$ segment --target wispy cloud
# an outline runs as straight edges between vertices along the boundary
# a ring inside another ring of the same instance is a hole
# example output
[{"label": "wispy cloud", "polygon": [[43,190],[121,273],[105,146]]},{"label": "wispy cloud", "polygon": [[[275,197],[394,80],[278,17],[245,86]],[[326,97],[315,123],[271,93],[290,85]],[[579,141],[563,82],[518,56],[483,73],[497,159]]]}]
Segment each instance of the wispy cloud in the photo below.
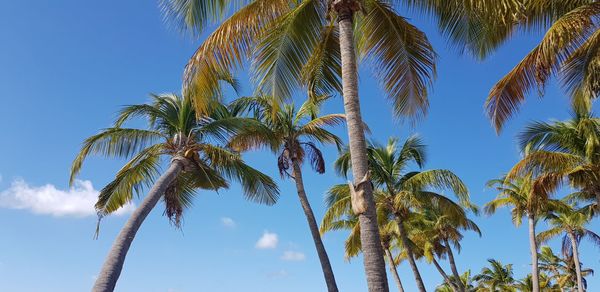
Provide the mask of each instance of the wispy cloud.
[{"label": "wispy cloud", "polygon": [[[27,210],[35,214],[46,215],[50,215],[58,217],[77,217],[96,216],[96,211],[94,205],[97,199],[99,191],[95,190],[91,181],[85,180],[76,180],[73,187],[67,190],[61,190],[51,184],[47,184],[39,187],[31,186],[21,178],[12,182],[10,187],[0,193],[0,208],[16,209]],[[123,214],[131,212],[134,208],[134,204],[129,204],[116,212],[116,214]]]},{"label": "wispy cloud", "polygon": [[282,260],[287,261],[304,261],[306,258],[305,254],[301,252],[293,251],[285,251],[281,257]]},{"label": "wispy cloud", "polygon": [[232,228],[236,227],[236,223],[232,218],[228,217],[222,217],[221,220],[221,224],[226,227],[231,228]]},{"label": "wispy cloud", "polygon": [[265,231],[261,237],[257,242],[255,246],[256,248],[261,249],[272,249],[276,248],[279,241],[278,239],[278,235],[275,233],[271,233],[267,231]]}]

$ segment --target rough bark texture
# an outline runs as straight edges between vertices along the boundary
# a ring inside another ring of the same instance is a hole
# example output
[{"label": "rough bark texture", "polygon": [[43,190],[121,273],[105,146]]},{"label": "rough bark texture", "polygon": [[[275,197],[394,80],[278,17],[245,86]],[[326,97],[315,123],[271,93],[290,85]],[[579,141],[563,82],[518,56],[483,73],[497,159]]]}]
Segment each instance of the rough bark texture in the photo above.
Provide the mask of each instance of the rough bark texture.
[{"label": "rough bark texture", "polygon": [[539,275],[537,245],[536,238],[535,223],[536,225],[535,219],[533,215],[529,215],[528,218],[529,231],[530,249],[532,265],[532,292],[539,292]]},{"label": "rough bark texture", "polygon": [[451,269],[453,275],[457,281],[458,288],[460,292],[465,292],[465,288],[460,277],[460,275],[457,269],[454,256],[448,240],[444,238],[444,242],[447,248],[447,253]]},{"label": "rough bark texture", "polygon": [[576,271],[578,292],[584,292],[585,290],[583,284],[583,282],[579,257],[578,246],[577,241],[574,234],[570,232],[567,233],[567,234],[571,242],[574,262]]},{"label": "rough bark texture", "polygon": [[422,279],[414,258],[414,254],[406,231],[403,223],[399,216],[396,216],[396,221],[398,225],[400,236],[405,249],[407,253],[407,257],[410,266],[413,272],[417,286],[420,292],[426,292],[425,286]]},{"label": "rough bark texture", "polygon": [[183,170],[183,163],[177,160],[173,160],[167,170],[156,182],[147,195],[130,217],[121,231],[115,240],[95,283],[92,289],[93,292],[113,292],[123,267],[128,250],[136,234],[144,220],[160,199],[168,186],[177,176]]},{"label": "rough bark texture", "polygon": [[387,257],[390,264],[389,265],[390,272],[391,272],[398,287],[399,292],[404,292],[403,286],[399,275],[397,269],[396,265],[395,265],[393,256],[389,248],[388,247],[385,251]]},{"label": "rough bark texture", "polygon": [[[355,0],[334,0],[334,8],[337,13],[340,33],[339,33],[342,68],[342,79],[344,106],[346,116],[353,175],[356,185],[360,179],[364,177],[368,170],[368,166],[365,137],[358,94],[358,76],[354,43],[353,26],[353,14],[358,4]],[[364,259],[364,265],[369,292],[389,292],[383,252],[381,245],[372,191],[370,183],[365,183],[361,185],[366,205],[366,211],[358,215],[361,232],[361,242]]]},{"label": "rough bark texture", "polygon": [[446,273],[439,264],[435,258],[433,258],[432,262],[438,271],[442,276],[444,279],[444,280],[450,287],[454,292],[457,292],[458,290]]},{"label": "rough bark texture", "polygon": [[306,217],[309,227],[317,252],[325,279],[327,286],[329,292],[337,292],[338,290],[332,268],[326,251],[320,235],[318,226],[313,212],[308,200],[304,187],[301,169],[297,159],[292,159],[293,174],[296,185],[298,195],[301,205]]}]

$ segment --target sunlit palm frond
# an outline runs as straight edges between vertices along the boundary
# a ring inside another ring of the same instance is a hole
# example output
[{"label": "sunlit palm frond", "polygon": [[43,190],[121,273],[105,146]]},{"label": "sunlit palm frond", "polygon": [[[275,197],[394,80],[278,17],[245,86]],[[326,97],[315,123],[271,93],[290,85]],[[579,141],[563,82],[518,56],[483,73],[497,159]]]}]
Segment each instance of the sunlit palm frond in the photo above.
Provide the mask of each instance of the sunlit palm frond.
[{"label": "sunlit palm frond", "polygon": [[70,184],[73,184],[75,178],[80,171],[84,161],[89,155],[100,155],[105,157],[128,158],[148,146],[164,137],[159,132],[147,130],[124,128],[109,128],[96,135],[90,137],[85,140],[81,149],[77,156],[73,162],[71,167]]},{"label": "sunlit palm frond", "polygon": [[358,35],[363,39],[358,41],[365,44],[361,47],[363,54],[374,60],[376,73],[393,105],[395,116],[418,119],[425,115],[429,107],[428,92],[436,73],[435,61],[437,56],[425,34],[396,13],[391,6],[383,1],[375,0],[365,1],[366,16],[357,29],[361,31]]},{"label": "sunlit palm frond", "polygon": [[116,174],[115,179],[108,184],[100,191],[95,208],[102,217],[116,211],[128,203],[133,199],[133,193],[141,194],[144,189],[150,187],[159,174],[159,160],[163,145],[159,144],[143,149],[135,156]]},{"label": "sunlit palm frond", "polygon": [[594,17],[600,13],[600,3],[596,2],[581,6],[562,16],[551,26],[538,46],[531,51],[517,66],[493,87],[486,102],[486,112],[499,132],[504,122],[514,114],[525,99],[528,92],[535,87],[542,88],[552,73],[556,73],[559,67],[584,40],[585,36],[595,27]]},{"label": "sunlit palm frond", "polygon": [[296,7],[269,25],[261,36],[253,52],[253,77],[258,85],[258,91],[267,92],[277,99],[284,100],[290,98],[294,89],[300,86],[301,73],[318,43],[323,25],[323,21],[326,10],[324,2],[316,0],[307,0],[302,2]]}]

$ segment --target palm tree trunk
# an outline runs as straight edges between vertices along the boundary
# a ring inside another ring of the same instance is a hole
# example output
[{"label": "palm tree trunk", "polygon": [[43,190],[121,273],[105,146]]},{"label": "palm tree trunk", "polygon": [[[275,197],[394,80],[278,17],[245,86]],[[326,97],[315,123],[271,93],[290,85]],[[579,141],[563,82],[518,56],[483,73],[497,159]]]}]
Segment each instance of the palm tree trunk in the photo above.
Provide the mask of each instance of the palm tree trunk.
[{"label": "palm tree trunk", "polygon": [[456,287],[442,268],[439,264],[435,258],[433,258],[432,262],[438,271],[442,276],[444,279],[444,280],[454,292],[456,292],[458,291]]},{"label": "palm tree trunk", "polygon": [[571,242],[574,262],[576,271],[578,292],[584,292],[585,290],[583,284],[583,280],[582,276],[580,263],[579,259],[578,244],[574,234],[571,232],[567,232],[567,234]]},{"label": "palm tree trunk", "polygon": [[[342,69],[342,78],[344,107],[346,116],[353,175],[355,182],[364,177],[368,170],[368,165],[365,138],[358,94],[358,74],[356,60],[356,54],[354,45],[353,16],[354,12],[358,10],[359,4],[354,0],[333,0],[333,7],[337,13],[340,33],[339,34]],[[360,185],[362,192],[356,192],[364,196],[364,211],[358,215],[361,232],[361,242],[364,259],[364,265],[369,292],[389,292],[384,258],[377,221],[371,185],[367,182]]]},{"label": "palm tree trunk", "polygon": [[395,264],[393,256],[389,248],[386,248],[385,252],[389,262],[390,263],[389,268],[395,280],[398,287],[399,292],[404,292],[403,286]]},{"label": "palm tree trunk", "polygon": [[147,195],[130,217],[121,231],[115,240],[95,283],[92,289],[93,292],[113,292],[123,267],[126,256],[132,242],[138,230],[145,219],[150,212],[156,205],[159,200],[163,195],[168,186],[177,176],[183,170],[183,163],[178,160],[173,160],[166,171],[156,182]]},{"label": "palm tree trunk", "polygon": [[528,217],[529,233],[530,249],[532,265],[532,292],[539,292],[539,279],[538,258],[536,236],[535,226],[536,224],[534,215],[529,214]]},{"label": "palm tree trunk", "polygon": [[293,174],[296,185],[298,195],[301,205],[306,217],[309,227],[317,252],[328,289],[329,292],[337,292],[338,290],[332,268],[326,251],[320,235],[318,226],[313,212],[307,197],[304,187],[301,169],[297,159],[292,159]]},{"label": "palm tree trunk", "polygon": [[456,265],[454,256],[448,240],[445,237],[444,242],[445,244],[447,249],[447,253],[451,269],[453,275],[457,281],[456,285],[457,284],[461,292],[465,292],[465,288],[463,284],[459,273],[458,272]]},{"label": "palm tree trunk", "polygon": [[414,255],[411,244],[410,244],[406,230],[400,216],[395,216],[396,221],[398,225],[400,235],[403,245],[406,250],[409,263],[414,275],[417,286],[420,292],[426,292],[426,290],[422,279],[414,258]]}]

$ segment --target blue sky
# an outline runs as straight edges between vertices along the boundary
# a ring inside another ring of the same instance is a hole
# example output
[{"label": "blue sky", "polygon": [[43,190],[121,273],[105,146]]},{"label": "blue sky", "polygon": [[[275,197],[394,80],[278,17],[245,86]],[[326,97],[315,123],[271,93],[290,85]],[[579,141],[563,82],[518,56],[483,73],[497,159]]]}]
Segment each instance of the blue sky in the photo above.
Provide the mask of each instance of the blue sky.
[{"label": "blue sky", "polygon": [[[110,217],[103,221],[100,239],[92,240],[96,221],[90,205],[96,191],[108,182],[123,162],[90,158],[80,177],[83,182],[75,189],[69,191],[67,183],[70,165],[83,139],[110,125],[115,113],[121,105],[147,102],[149,93],[179,92],[182,68],[200,41],[181,36],[162,21],[156,1],[74,1],[4,1],[0,5],[0,129],[3,138],[0,144],[0,222],[4,222],[0,239],[0,291],[84,291],[89,289],[115,236],[127,218],[127,213]],[[324,285],[317,257],[291,181],[279,181],[282,195],[277,205],[268,207],[244,201],[237,186],[219,193],[201,192],[186,215],[183,230],[176,230],[169,225],[160,207],[153,211],[139,232],[129,253],[117,291],[323,291]],[[487,60],[480,62],[449,49],[429,20],[417,17],[411,20],[426,31],[439,54],[438,77],[433,89],[429,116],[413,128],[393,119],[389,105],[369,75],[371,68],[362,67],[360,89],[364,118],[373,131],[373,139],[383,142],[390,136],[404,137],[418,132],[429,146],[429,168],[448,168],[460,175],[469,186],[473,201],[482,205],[496,194],[483,186],[485,182],[505,172],[520,157],[513,137],[527,122],[533,120],[563,119],[568,117],[568,102],[561,90],[551,86],[543,100],[531,97],[517,118],[511,120],[502,134],[496,135],[483,113],[483,102],[491,86],[532,48],[538,36],[518,36]],[[518,278],[530,271],[526,228],[514,228],[505,209],[493,216],[473,218],[483,230],[483,238],[467,233],[457,259],[460,271],[471,269],[474,274],[492,257],[513,265]],[[324,237],[341,292],[366,291],[361,258],[346,262],[343,257],[344,232],[336,232]],[[344,182],[329,170],[320,176],[306,170],[306,186],[318,218],[323,214],[323,195],[331,184]],[[276,159],[268,153],[251,153],[246,156],[249,162],[276,178]],[[581,251],[585,265],[600,272],[599,251],[584,241]],[[430,290],[443,281],[433,267],[418,262]],[[398,269],[408,291],[416,289],[408,265],[402,265]],[[341,98],[333,98],[326,107],[325,112],[342,112]],[[589,291],[600,290],[600,280],[597,276],[588,278]],[[334,148],[323,148],[329,167],[337,155]],[[251,85],[244,80],[244,94],[252,93]],[[598,232],[600,225],[597,220],[590,227]],[[345,129],[335,129],[345,140]]]}]

